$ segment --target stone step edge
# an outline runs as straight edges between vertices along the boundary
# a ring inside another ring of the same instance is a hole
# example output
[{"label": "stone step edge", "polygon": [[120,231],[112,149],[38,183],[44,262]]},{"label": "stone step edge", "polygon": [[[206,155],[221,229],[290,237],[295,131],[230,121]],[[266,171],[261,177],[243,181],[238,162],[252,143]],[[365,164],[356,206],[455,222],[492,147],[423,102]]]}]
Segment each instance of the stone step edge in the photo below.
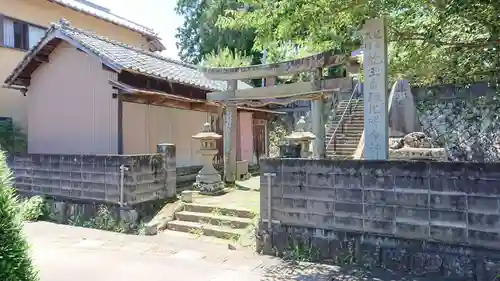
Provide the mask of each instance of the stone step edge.
[{"label": "stone step edge", "polygon": [[239,238],[244,232],[228,228],[208,224],[204,224],[193,222],[191,222],[176,220],[167,223],[167,229],[171,231],[175,231],[189,233],[193,234],[198,235],[210,236],[230,240]]},{"label": "stone step edge", "polygon": [[202,210],[194,211],[190,211],[192,212],[203,213],[208,213],[210,214],[214,212],[214,210],[218,210],[221,214],[223,214],[227,216],[231,216],[251,219],[255,217],[256,213],[248,209],[240,208],[219,207],[217,206],[209,205],[194,203],[188,203],[184,205],[184,210],[188,211],[188,209],[193,208],[197,208]]},{"label": "stone step edge", "polygon": [[[202,213],[187,211],[182,211],[175,214],[176,218],[181,221],[187,221],[192,222],[205,223],[204,220],[208,221],[207,225],[208,224],[219,226],[227,226],[233,224],[237,226],[233,228],[242,229],[252,224],[252,219],[248,218],[244,218],[232,216],[219,215],[208,213]],[[218,222],[216,221],[222,221],[225,223],[219,224],[213,224]],[[194,218],[196,220],[190,220]]]}]

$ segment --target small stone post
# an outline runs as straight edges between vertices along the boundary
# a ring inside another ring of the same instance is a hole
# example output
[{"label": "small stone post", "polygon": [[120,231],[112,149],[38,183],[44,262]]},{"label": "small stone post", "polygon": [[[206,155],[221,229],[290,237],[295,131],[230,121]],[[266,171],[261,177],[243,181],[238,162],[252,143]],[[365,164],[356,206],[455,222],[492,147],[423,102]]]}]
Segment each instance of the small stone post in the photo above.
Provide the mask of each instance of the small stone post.
[{"label": "small stone post", "polygon": [[165,175],[164,176],[164,187],[166,191],[166,198],[176,197],[176,150],[174,144],[166,143],[162,143],[157,145],[157,153],[163,154],[163,159],[162,164]]},{"label": "small stone post", "polygon": [[285,137],[285,138],[300,145],[301,145],[301,158],[310,158],[311,154],[310,151],[310,147],[312,140],[316,139],[316,137],[313,133],[305,131],[306,123],[305,118],[306,117],[302,116],[296,125],[296,131],[292,132],[293,133]]},{"label": "small stone post", "polygon": [[199,139],[201,142],[201,149],[197,152],[203,157],[203,166],[196,177],[196,182],[194,185],[199,189],[201,193],[212,193],[220,191],[224,185],[221,180],[221,177],[218,171],[214,168],[213,163],[213,158],[219,152],[216,148],[216,140],[220,139],[222,136],[216,133],[211,131],[210,123],[204,123],[203,131],[191,137],[194,139]]}]

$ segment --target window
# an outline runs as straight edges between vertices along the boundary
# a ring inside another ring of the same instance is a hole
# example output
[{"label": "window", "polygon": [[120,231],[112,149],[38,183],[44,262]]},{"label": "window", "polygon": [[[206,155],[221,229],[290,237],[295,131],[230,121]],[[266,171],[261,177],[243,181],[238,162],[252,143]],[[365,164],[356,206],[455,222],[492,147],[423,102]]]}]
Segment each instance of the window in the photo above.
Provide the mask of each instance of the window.
[{"label": "window", "polygon": [[0,25],[2,25],[2,29],[0,34],[3,34],[1,42],[3,46],[25,50],[28,50],[37,44],[39,40],[43,37],[45,33],[45,29],[28,23],[8,18],[0,18],[1,19]]}]

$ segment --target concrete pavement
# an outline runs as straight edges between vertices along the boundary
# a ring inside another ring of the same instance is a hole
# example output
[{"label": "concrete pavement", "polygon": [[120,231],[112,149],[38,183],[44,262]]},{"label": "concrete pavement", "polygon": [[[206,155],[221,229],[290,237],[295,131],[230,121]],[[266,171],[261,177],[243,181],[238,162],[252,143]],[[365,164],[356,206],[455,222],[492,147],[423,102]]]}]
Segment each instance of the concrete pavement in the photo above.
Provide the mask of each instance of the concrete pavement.
[{"label": "concrete pavement", "polygon": [[196,239],[189,235],[169,232],[153,236],[135,236],[42,222],[26,224],[25,231],[31,244],[35,264],[40,270],[41,281],[127,281],[137,280],[160,281],[194,280],[205,281],[275,281],[294,280],[327,281],[334,267],[308,264],[291,266],[273,258],[255,255],[249,250],[229,250],[226,243]]},{"label": "concrete pavement", "polygon": [[274,258],[256,255],[250,250],[229,250],[227,241],[213,239],[175,232],[166,232],[153,236],[140,236],[123,234],[42,222],[25,224],[25,232],[32,246],[32,253],[35,264],[40,270],[41,281],[135,281],[139,280],[156,281],[376,281],[430,281],[427,280],[398,275],[382,269],[370,270],[352,267],[344,267],[302,263],[289,264]]}]

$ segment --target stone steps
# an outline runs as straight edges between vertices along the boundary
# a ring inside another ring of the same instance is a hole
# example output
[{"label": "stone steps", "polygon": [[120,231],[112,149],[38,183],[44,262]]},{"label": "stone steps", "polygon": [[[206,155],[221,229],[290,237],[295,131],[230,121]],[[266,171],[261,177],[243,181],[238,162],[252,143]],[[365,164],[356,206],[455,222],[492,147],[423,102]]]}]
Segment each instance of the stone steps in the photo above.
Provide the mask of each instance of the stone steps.
[{"label": "stone steps", "polygon": [[[335,150],[350,149],[356,149],[358,145],[358,143],[353,142],[351,143],[337,143],[335,146]],[[333,145],[329,145],[331,146],[325,151],[334,151]]]},{"label": "stone steps", "polygon": [[[347,117],[346,115],[342,121],[352,122],[357,123],[355,122],[359,122],[363,123],[364,121],[364,115],[357,116],[353,116],[349,115]],[[339,116],[339,118],[335,117],[337,118],[330,120],[329,119],[327,123],[330,124],[335,124],[341,121]]]},{"label": "stone steps", "polygon": [[222,214],[222,215],[239,217],[244,218],[253,218],[255,215],[255,213],[249,210],[244,209],[228,208],[216,207],[208,205],[196,204],[192,203],[190,204],[186,204],[184,210],[192,212],[207,213],[211,213],[216,212]]},{"label": "stone steps", "polygon": [[242,231],[232,229],[208,224],[202,224],[197,222],[193,222],[176,220],[168,223],[166,228],[169,230],[181,232],[188,233],[195,235],[209,236],[223,239],[232,240],[237,240],[243,235]]},{"label": "stone steps", "polygon": [[[343,101],[338,104],[335,110],[335,116],[329,120],[327,124],[329,129],[325,136],[326,154],[329,158],[336,159],[347,159],[351,158],[355,152],[364,129],[364,104],[363,100],[353,100],[351,104],[351,108],[348,107],[348,101]],[[330,141],[337,126],[335,148],[334,150],[333,140],[331,143]],[[339,125],[341,118],[343,123],[343,128]],[[346,114],[342,120],[343,111],[346,111]]]},{"label": "stone steps", "polygon": [[[354,139],[360,139],[363,132],[363,130],[355,131],[354,130],[350,131],[344,130],[344,132],[341,132],[340,130],[336,132],[335,136],[337,140]],[[326,137],[325,141],[327,142],[334,136],[333,133],[330,133],[326,135]]]},{"label": "stone steps", "polygon": [[[343,124],[343,128],[341,124],[338,128],[337,131],[338,132],[342,130],[345,131],[351,130],[350,131],[354,130],[358,130],[363,131],[364,127],[364,124],[352,124],[348,122],[347,122]],[[335,125],[336,126],[331,126],[332,132],[331,132],[333,135],[333,132],[337,126]]]},{"label": "stone steps", "polygon": [[183,210],[175,214],[175,220],[167,223],[167,230],[190,233],[194,235],[202,235],[231,240],[237,240],[244,233],[246,228],[252,225],[252,220],[255,215],[252,211],[243,209],[227,208],[221,208],[213,206],[192,203],[184,205]]},{"label": "stone steps", "polygon": [[231,216],[226,216],[217,214],[209,213],[201,213],[185,211],[182,211],[176,214],[176,218],[181,221],[196,222],[204,224],[209,224],[219,226],[225,226],[229,227],[233,229],[243,229],[249,226],[252,222],[252,220],[248,218],[242,218]]}]

